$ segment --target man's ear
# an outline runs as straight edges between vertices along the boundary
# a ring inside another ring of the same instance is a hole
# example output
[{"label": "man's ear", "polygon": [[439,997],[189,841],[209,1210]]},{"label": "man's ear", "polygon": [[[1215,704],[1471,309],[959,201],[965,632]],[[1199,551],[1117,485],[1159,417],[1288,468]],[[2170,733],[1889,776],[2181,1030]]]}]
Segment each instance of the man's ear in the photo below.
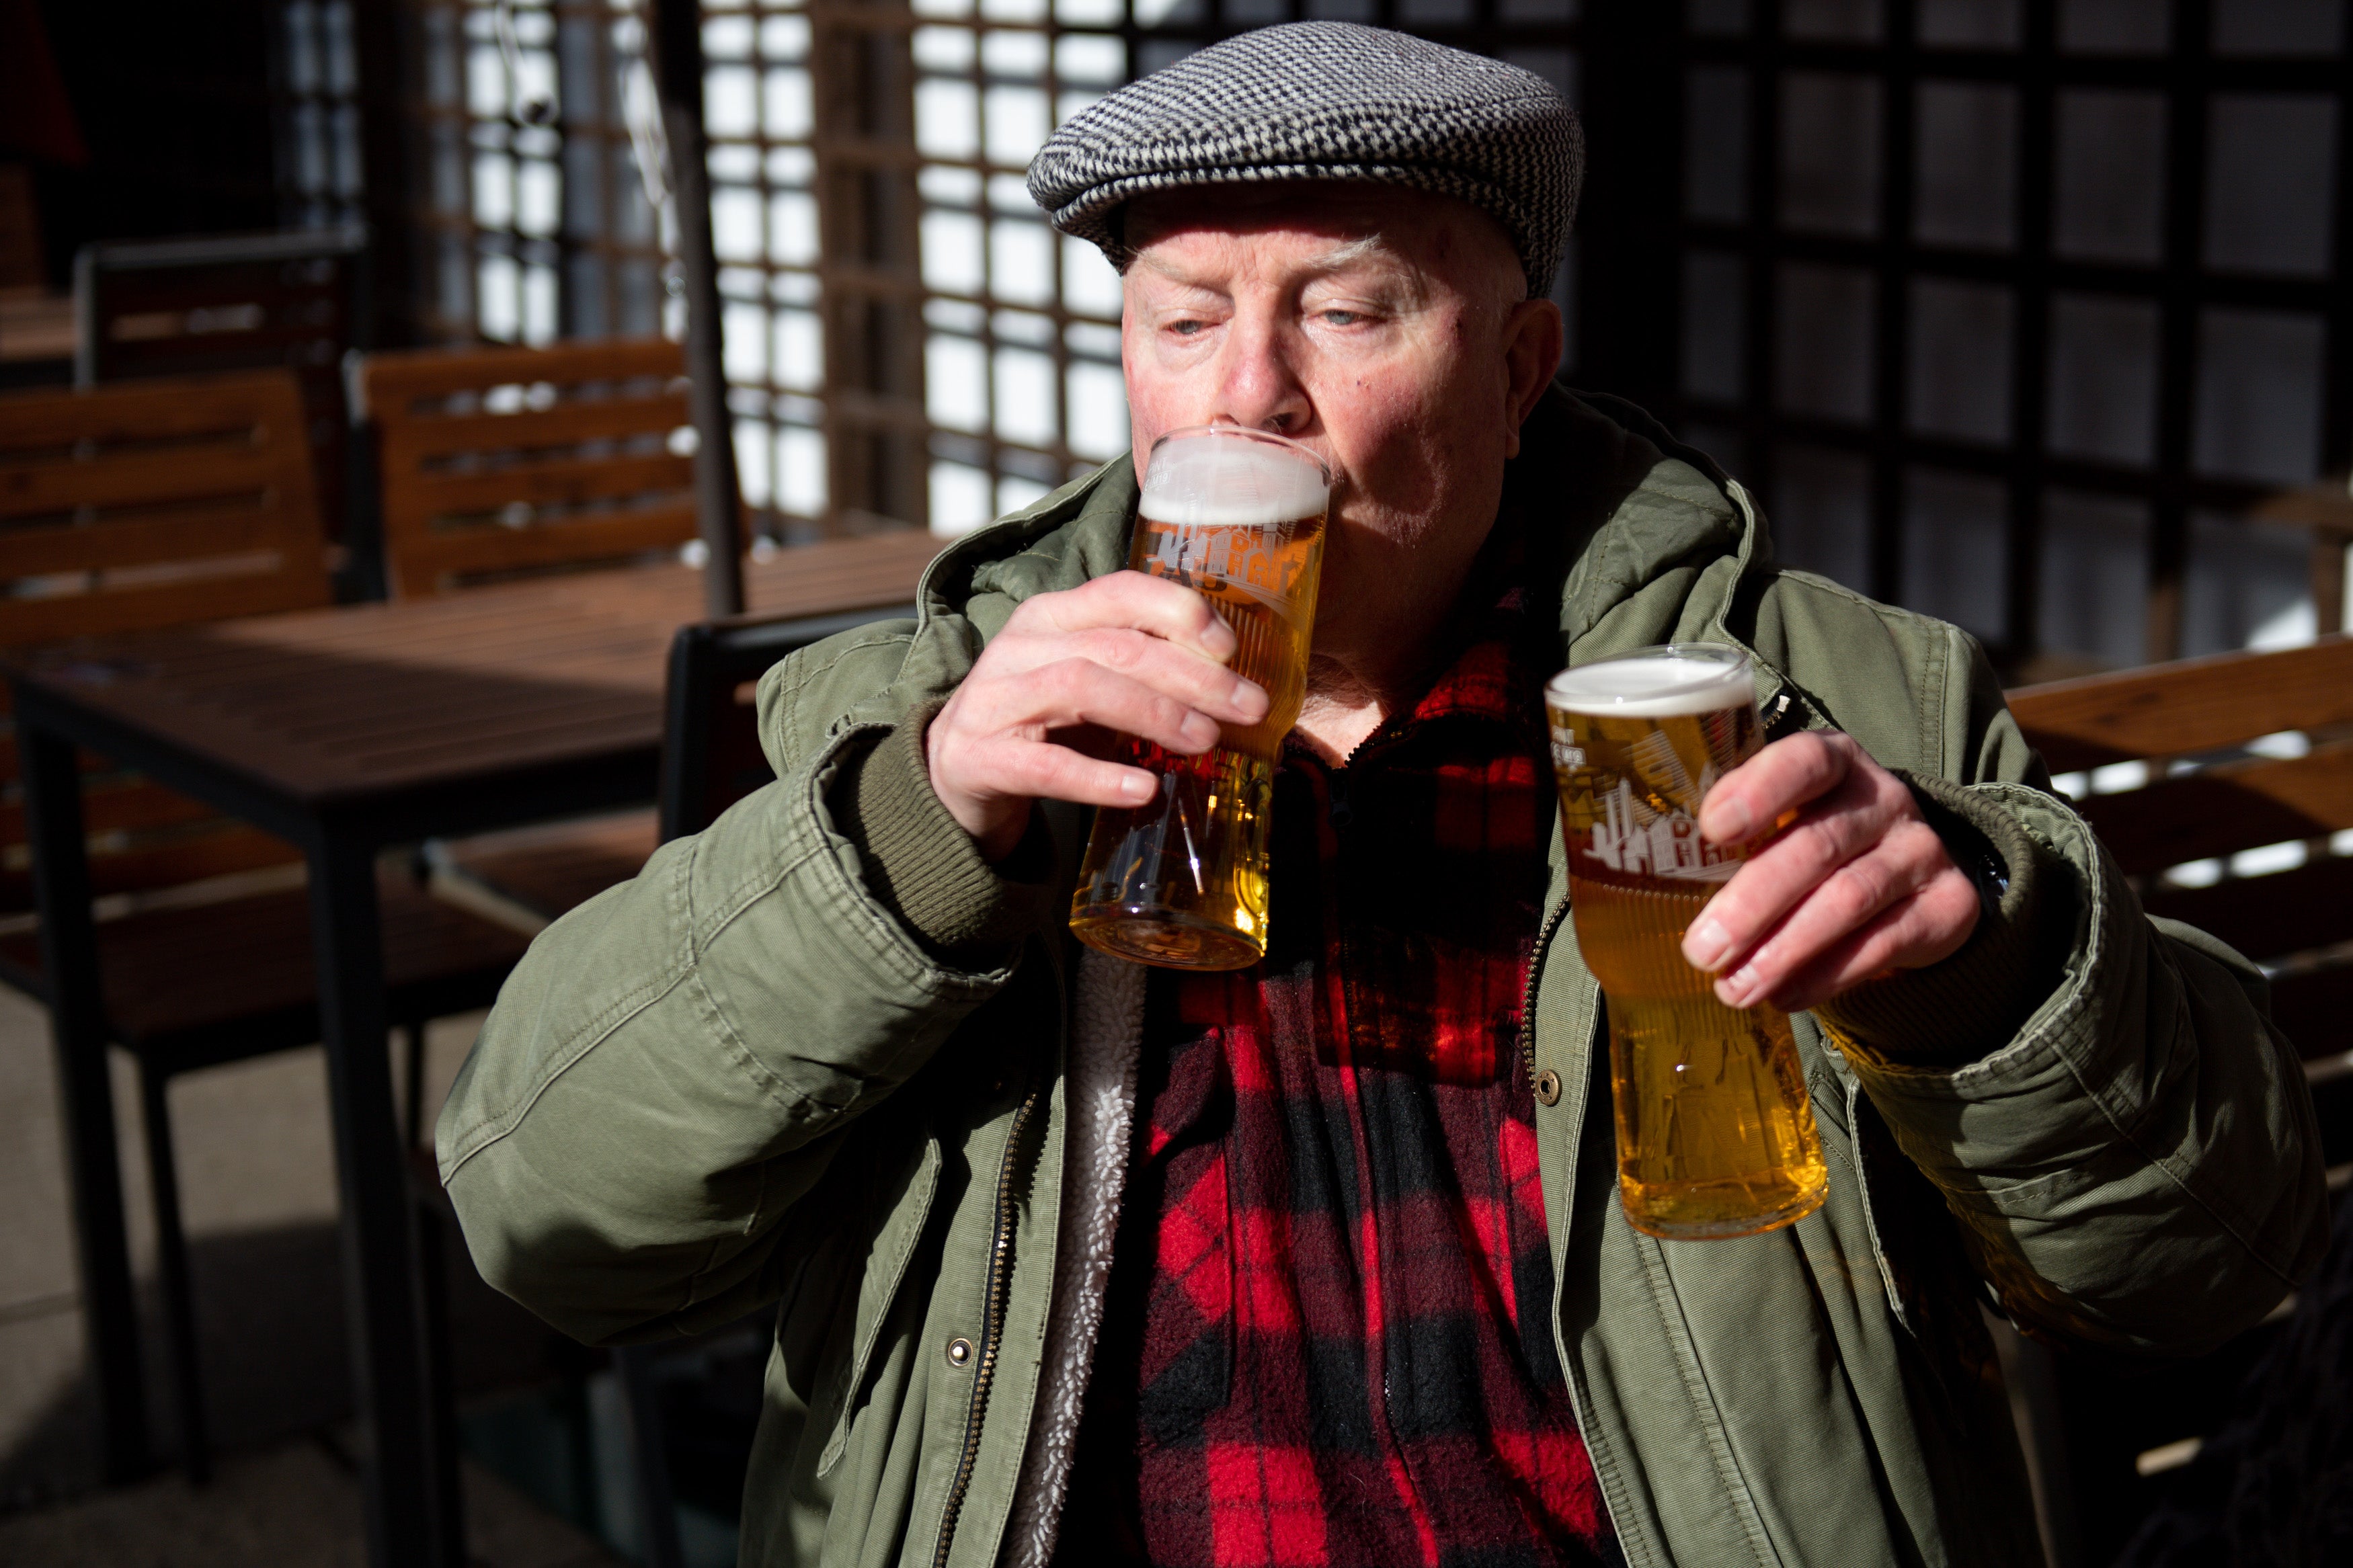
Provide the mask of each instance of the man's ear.
[{"label": "man's ear", "polygon": [[1521,427],[1532,413],[1559,365],[1565,341],[1564,322],[1558,306],[1549,299],[1525,300],[1514,306],[1504,324],[1504,353],[1508,402],[1507,458],[1519,454]]}]

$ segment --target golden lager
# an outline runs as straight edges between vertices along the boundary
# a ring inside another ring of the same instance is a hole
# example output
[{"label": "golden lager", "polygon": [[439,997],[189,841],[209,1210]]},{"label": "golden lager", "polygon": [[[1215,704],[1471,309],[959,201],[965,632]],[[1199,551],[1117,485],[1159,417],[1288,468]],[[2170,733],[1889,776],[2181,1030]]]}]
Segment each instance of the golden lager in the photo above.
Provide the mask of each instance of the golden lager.
[{"label": "golden lager", "polygon": [[1767,1005],[1734,1010],[1716,1000],[1711,976],[1689,964],[1680,951],[1685,930],[1747,851],[1704,842],[1695,822],[1706,790],[1762,745],[1751,665],[1742,651],[1709,644],[1651,647],[1562,672],[1546,689],[1556,773],[1561,795],[1577,940],[1607,999],[1621,1203],[1635,1228],[1665,1238],[1747,1236],[1791,1223],[1820,1206],[1827,1171],[1788,1017]]},{"label": "golden lager", "polygon": [[1160,795],[1141,808],[1099,808],[1074,897],[1071,925],[1081,941],[1121,957],[1170,967],[1216,970],[1245,967],[1264,956],[1268,910],[1268,844],[1275,758],[1303,704],[1328,505],[1329,474],[1320,458],[1293,442],[1237,426],[1176,431],[1153,446],[1128,563],[1136,570],[1186,584],[1205,595],[1235,632],[1239,646],[1229,667],[1266,689],[1270,711],[1257,726],[1226,729],[1217,747],[1198,756],[1181,756],[1132,737],[1123,738],[1115,758],[1159,776]]}]

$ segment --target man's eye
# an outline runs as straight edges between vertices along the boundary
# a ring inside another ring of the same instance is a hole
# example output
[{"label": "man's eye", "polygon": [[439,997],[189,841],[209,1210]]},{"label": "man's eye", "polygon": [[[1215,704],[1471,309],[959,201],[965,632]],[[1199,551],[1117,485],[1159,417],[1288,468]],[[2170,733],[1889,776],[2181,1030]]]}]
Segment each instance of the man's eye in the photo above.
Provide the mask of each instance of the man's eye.
[{"label": "man's eye", "polygon": [[1205,329],[1206,323],[1193,320],[1180,320],[1168,324],[1167,331],[1176,335],[1187,337],[1197,334]]},{"label": "man's eye", "polygon": [[1326,324],[1337,327],[1346,327],[1356,324],[1363,319],[1362,313],[1336,308],[1325,310],[1318,313]]}]

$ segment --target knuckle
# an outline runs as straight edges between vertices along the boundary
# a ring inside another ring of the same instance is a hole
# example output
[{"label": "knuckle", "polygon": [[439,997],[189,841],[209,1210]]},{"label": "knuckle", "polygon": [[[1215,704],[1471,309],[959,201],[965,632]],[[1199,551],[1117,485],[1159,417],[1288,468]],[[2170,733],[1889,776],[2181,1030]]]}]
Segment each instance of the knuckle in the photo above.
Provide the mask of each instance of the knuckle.
[{"label": "knuckle", "polygon": [[1096,689],[1100,667],[1084,658],[1072,657],[1056,660],[1041,668],[1039,672],[1046,693],[1055,700],[1066,706],[1074,706],[1084,702]]},{"label": "knuckle", "polygon": [[1850,860],[1835,869],[1827,886],[1836,889],[1836,897],[1850,918],[1866,917],[1878,911],[1887,900],[1888,887],[1880,868],[1862,859]]},{"label": "knuckle", "polygon": [[1801,820],[1789,836],[1817,868],[1826,871],[1847,858],[1847,837],[1833,817],[1815,814]]},{"label": "knuckle", "polygon": [[1095,663],[1108,668],[1123,671],[1132,670],[1143,662],[1145,653],[1143,637],[1138,633],[1117,629],[1102,629],[1086,635],[1081,651]]}]

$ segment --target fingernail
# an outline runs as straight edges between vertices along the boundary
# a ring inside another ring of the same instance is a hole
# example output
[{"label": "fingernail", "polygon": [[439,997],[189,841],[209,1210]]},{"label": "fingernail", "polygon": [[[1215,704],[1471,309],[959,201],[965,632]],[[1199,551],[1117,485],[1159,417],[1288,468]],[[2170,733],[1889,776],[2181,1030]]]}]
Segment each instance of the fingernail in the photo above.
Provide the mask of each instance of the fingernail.
[{"label": "fingernail", "polygon": [[1715,806],[1711,814],[1716,829],[1708,836],[1719,843],[1734,843],[1749,837],[1754,819],[1749,807],[1744,801],[1735,798],[1726,800]]},{"label": "fingernail", "polygon": [[1213,614],[1212,625],[1203,636],[1203,646],[1209,653],[1222,660],[1230,658],[1239,647],[1237,635],[1222,616]]},{"label": "fingernail", "polygon": [[1753,965],[1745,965],[1731,975],[1716,982],[1715,988],[1719,998],[1726,1006],[1746,1007],[1753,1001],[1758,977]]},{"label": "fingernail", "polygon": [[1131,773],[1121,777],[1119,788],[1129,799],[1141,803],[1148,800],[1158,793],[1155,783],[1148,776]]},{"label": "fingernail", "polygon": [[1183,737],[1197,748],[1205,749],[1216,742],[1219,734],[1219,727],[1216,721],[1195,710],[1189,713],[1179,728]]},{"label": "fingernail", "polygon": [[1683,943],[1683,952],[1687,961],[1697,969],[1712,972],[1721,963],[1731,945],[1731,939],[1720,922],[1713,917],[1704,914],[1687,931]]},{"label": "fingernail", "polygon": [[1264,716],[1271,707],[1271,700],[1265,689],[1254,682],[1245,679],[1237,680],[1232,698],[1235,708],[1252,722]]}]

